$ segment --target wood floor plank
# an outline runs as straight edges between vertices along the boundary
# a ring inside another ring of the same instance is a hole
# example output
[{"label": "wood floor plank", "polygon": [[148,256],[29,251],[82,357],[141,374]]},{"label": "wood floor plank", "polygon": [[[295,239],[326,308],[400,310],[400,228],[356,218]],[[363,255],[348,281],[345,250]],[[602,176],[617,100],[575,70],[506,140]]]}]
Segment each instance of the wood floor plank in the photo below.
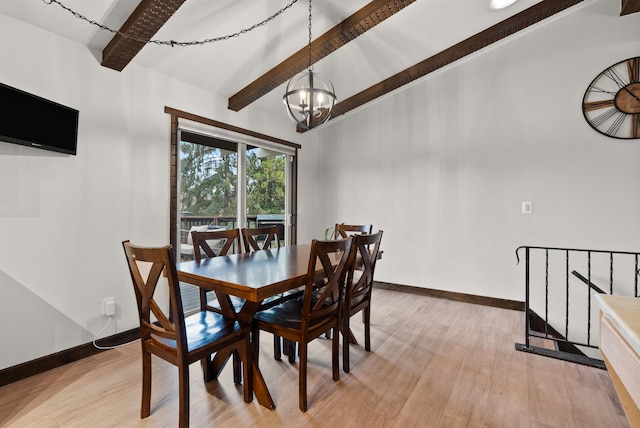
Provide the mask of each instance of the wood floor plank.
[{"label": "wood floor plank", "polygon": [[[352,329],[361,344],[350,346],[351,373],[341,372],[340,381],[331,380],[330,340],[316,340],[310,344],[308,380],[309,409],[305,414],[298,410],[298,364],[273,360],[271,335],[262,333],[260,366],[277,406],[273,412],[255,402],[244,404],[241,387],[233,384],[230,366],[224,369],[218,381],[203,383],[200,365],[195,364],[190,367],[191,427],[345,427],[349,428],[460,427],[595,427],[627,428],[628,424],[606,371],[517,351],[513,344],[523,341],[524,313],[375,288],[372,321],[372,353],[363,350],[363,329],[360,316],[352,317]],[[13,428],[32,427],[56,428],[105,427],[175,427],[178,416],[177,369],[158,359],[153,359],[152,415],[140,420],[141,367],[139,342],[134,343],[99,354],[0,388],[0,426]]]},{"label": "wood floor plank", "polygon": [[527,382],[522,380],[526,378],[527,368],[527,359],[528,355],[514,350],[514,343],[521,340],[518,334],[514,334],[513,329],[509,330],[506,326],[514,326],[522,321],[523,314],[513,311],[505,311],[497,330],[496,353],[494,357],[488,402],[500,404],[485,407],[485,426],[496,427],[530,427],[530,408]]}]

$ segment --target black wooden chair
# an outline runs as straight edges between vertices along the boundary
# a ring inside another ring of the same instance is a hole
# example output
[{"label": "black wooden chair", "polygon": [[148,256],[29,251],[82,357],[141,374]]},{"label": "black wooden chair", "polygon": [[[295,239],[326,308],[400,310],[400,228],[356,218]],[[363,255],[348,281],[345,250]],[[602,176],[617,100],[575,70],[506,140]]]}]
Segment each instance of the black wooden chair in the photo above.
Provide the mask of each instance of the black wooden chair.
[{"label": "black wooden chair", "polygon": [[[240,237],[240,231],[237,229],[226,230],[222,229],[220,230],[204,231],[193,231],[191,232],[194,249],[194,258],[196,262],[200,262],[204,259],[209,258],[226,255],[230,252],[242,252]],[[209,310],[220,313],[224,313],[221,308],[210,303],[208,299],[209,290],[200,288],[200,306],[201,310]],[[239,309],[245,301],[239,299],[233,302]],[[213,241],[216,244],[217,254],[210,245]],[[223,297],[216,295],[217,299]],[[233,315],[226,313],[227,316]]]},{"label": "black wooden chair", "polygon": [[[229,254],[229,252],[236,253],[242,252],[240,233],[240,229],[218,229],[220,230],[196,231],[191,232],[194,251],[194,258],[196,262],[200,262],[205,259]],[[239,311],[244,303],[244,299],[233,296],[215,294],[215,299],[210,298],[211,291],[199,287],[200,307],[201,312],[206,310],[216,312],[228,317],[233,317],[234,313]],[[233,356],[234,378],[235,383],[241,383],[241,379],[240,362],[238,353],[234,351]],[[233,307],[234,311],[222,309],[226,306],[227,309]],[[228,305],[222,304],[223,300]]]},{"label": "black wooden chair", "polygon": [[341,332],[343,336],[343,371],[350,372],[349,350],[351,342],[357,343],[350,328],[350,318],[360,311],[363,315],[365,346],[366,351],[371,351],[370,333],[371,303],[374,273],[383,232],[379,231],[374,234],[361,234],[353,237],[353,246],[350,256],[349,267],[345,289]]},{"label": "black wooden chair", "polygon": [[334,232],[334,239],[343,239],[353,235],[362,234],[371,234],[372,228],[372,224],[358,225],[349,225],[342,223],[335,225]]},{"label": "black wooden chair", "polygon": [[344,240],[324,241],[312,240],[308,269],[305,282],[303,299],[292,299],[272,308],[255,313],[252,330],[255,358],[258,363],[259,349],[259,332],[263,330],[298,344],[300,357],[299,372],[299,407],[303,412],[307,410],[307,373],[308,343],[333,329],[332,350],[332,371],[334,380],[339,380],[339,332],[342,307],[342,294],[346,277],[349,255],[352,249],[352,237]]},{"label": "black wooden chair", "polygon": [[[250,252],[281,247],[281,243],[277,225],[256,228],[244,228],[241,230],[245,252]],[[262,303],[260,310],[264,310],[277,305],[289,299],[296,298],[302,295],[302,291],[293,290],[268,299]],[[274,358],[281,361],[283,345],[280,337],[274,334]],[[295,347],[293,343],[289,343],[285,341],[284,346],[285,351],[289,356],[289,361],[295,361]]]},{"label": "black wooden chair", "polygon": [[[203,368],[207,368],[205,362],[212,354],[229,347],[234,347],[241,355],[244,361],[251,361],[250,333],[250,325],[241,323],[233,318],[228,318],[211,311],[202,311],[185,318],[182,303],[176,269],[175,257],[171,246],[148,248],[134,245],[124,240],[123,245],[131,276],[139,313],[142,356],[142,387],[141,418],[147,418],[150,414],[152,376],[151,355],[153,354],[178,367],[179,401],[179,427],[189,427],[189,365],[197,361],[203,361]],[[163,311],[153,297],[164,281],[165,276],[169,291],[169,311]],[[248,403],[252,401],[252,364],[243,364],[244,388],[244,400]]]},{"label": "black wooden chair", "polygon": [[[244,244],[245,252],[249,252],[266,249],[271,249],[273,244],[277,248],[281,247],[280,238],[277,226],[266,226],[268,227],[252,228],[242,228],[242,235]],[[258,239],[259,236],[262,239]]]}]

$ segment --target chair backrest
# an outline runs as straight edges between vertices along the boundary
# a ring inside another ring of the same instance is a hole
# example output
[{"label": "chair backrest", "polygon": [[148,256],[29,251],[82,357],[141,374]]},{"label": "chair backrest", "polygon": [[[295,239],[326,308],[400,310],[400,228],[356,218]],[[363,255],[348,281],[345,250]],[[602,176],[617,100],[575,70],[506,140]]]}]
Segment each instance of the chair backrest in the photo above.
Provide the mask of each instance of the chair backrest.
[{"label": "chair backrest", "polygon": [[340,314],[343,289],[348,267],[349,255],[352,249],[352,236],[343,240],[322,241],[312,240],[303,300],[301,330],[308,330],[311,325],[321,326],[323,320],[338,317]]},{"label": "chair backrest", "polygon": [[350,256],[346,285],[346,289],[344,297],[345,301],[345,312],[347,313],[353,307],[364,301],[369,299],[372,287],[375,268],[383,232],[379,231],[374,234],[366,234],[358,235],[353,237],[353,247]]},{"label": "chair backrest", "polygon": [[[236,244],[237,252],[241,252],[240,239],[240,232],[237,228],[230,230],[217,230],[201,232],[197,231],[191,231],[194,248],[194,257],[196,262],[200,262],[201,258],[209,258],[226,255]],[[216,240],[222,241],[217,255],[210,245],[208,241],[211,241]],[[203,257],[202,251],[204,251],[204,255]]]},{"label": "chair backrest", "polygon": [[371,234],[372,228],[372,224],[360,225],[347,225],[343,223],[339,224],[336,224],[334,230],[334,239],[343,239],[353,235],[360,234]]},{"label": "chair backrest", "polygon": [[[132,244],[128,241],[124,241],[123,246],[132,280],[137,303],[140,321],[140,336],[142,341],[153,341],[159,344],[164,343],[168,353],[177,352],[178,356],[187,354],[187,348],[183,308],[176,269],[175,257],[171,245],[160,247],[143,247]],[[157,303],[154,296],[163,277],[166,277],[169,290],[169,311],[164,311]],[[158,322],[154,323],[151,318],[152,314]],[[175,346],[175,350],[171,349]]]},{"label": "chair backrest", "polygon": [[[257,228],[242,228],[242,234],[245,248],[245,252],[251,252],[271,248],[273,242],[275,241],[276,248],[280,248],[280,238],[278,230],[278,226],[274,225],[274,226],[261,227]],[[255,238],[258,236],[264,236],[264,241],[260,241]]]},{"label": "chair backrest", "polygon": [[190,227],[187,234],[187,244],[192,245],[193,245],[192,234],[192,232],[196,231],[198,232],[207,231],[209,227],[210,226],[206,224],[204,225],[195,225]]}]

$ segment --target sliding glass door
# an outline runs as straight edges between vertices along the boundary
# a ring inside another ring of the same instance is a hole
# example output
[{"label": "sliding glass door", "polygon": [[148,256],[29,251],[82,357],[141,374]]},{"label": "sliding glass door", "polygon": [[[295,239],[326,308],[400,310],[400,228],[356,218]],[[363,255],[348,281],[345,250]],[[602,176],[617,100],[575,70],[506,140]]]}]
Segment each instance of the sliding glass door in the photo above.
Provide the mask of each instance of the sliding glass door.
[{"label": "sliding glass door", "polygon": [[281,148],[266,144],[262,146],[257,141],[234,141],[182,129],[179,134],[178,191],[178,218],[179,241],[177,260],[190,260],[193,256],[193,248],[189,231],[196,230],[229,229],[247,227],[251,228],[268,225],[278,225],[283,243],[290,242],[289,233],[291,207],[292,157],[295,153],[288,153],[286,147]]}]

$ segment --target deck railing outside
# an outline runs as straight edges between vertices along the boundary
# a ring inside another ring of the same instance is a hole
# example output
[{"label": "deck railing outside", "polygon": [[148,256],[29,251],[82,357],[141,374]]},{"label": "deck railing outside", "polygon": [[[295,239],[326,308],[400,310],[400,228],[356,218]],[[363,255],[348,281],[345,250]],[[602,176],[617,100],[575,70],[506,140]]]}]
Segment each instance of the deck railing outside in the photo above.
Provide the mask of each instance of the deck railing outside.
[{"label": "deck railing outside", "polygon": [[[227,229],[233,229],[237,227],[237,220],[236,216],[207,216],[185,215],[180,217],[180,243],[186,243],[189,231],[192,226],[209,225],[212,227],[224,227]],[[247,216],[247,227],[251,228],[256,227],[256,223],[257,215]]]},{"label": "deck railing outside", "polygon": [[516,343],[516,349],[603,368],[604,364],[599,350],[598,307],[593,302],[593,294],[602,293],[638,297],[639,263],[640,253],[620,251],[521,246],[515,251],[519,264],[524,254],[525,284],[525,344]]}]

